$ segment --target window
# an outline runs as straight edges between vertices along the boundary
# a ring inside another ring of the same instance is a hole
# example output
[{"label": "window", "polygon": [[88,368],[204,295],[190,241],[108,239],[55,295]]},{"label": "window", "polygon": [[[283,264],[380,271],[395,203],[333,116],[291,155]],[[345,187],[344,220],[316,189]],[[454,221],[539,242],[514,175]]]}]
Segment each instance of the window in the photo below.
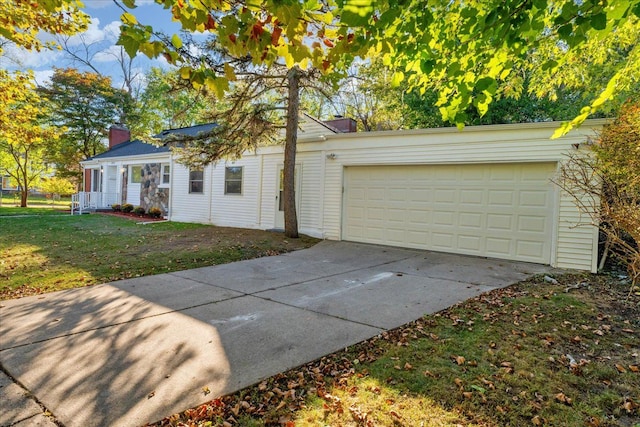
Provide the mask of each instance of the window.
[{"label": "window", "polygon": [[90,191],[95,192],[100,192],[101,190],[101,173],[102,169],[92,169],[91,182],[91,186]]},{"label": "window", "polygon": [[170,182],[170,165],[163,165],[162,168],[162,184],[169,184]]},{"label": "window", "polygon": [[189,170],[189,193],[203,193],[203,170]]},{"label": "window", "polygon": [[242,167],[236,166],[231,167],[225,167],[225,194],[242,194]]},{"label": "window", "polygon": [[142,166],[132,166],[130,167],[130,171],[129,182],[132,183],[141,183],[142,179]]}]

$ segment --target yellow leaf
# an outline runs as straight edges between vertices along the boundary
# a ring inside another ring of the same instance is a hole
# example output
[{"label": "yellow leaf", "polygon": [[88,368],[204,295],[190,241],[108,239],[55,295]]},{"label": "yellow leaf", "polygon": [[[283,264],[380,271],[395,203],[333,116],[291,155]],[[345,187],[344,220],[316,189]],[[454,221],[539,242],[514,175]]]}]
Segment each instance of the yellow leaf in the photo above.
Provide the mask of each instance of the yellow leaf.
[{"label": "yellow leaf", "polygon": [[121,20],[123,24],[128,25],[133,25],[137,24],[137,20],[135,16],[130,13],[126,12],[121,15]]},{"label": "yellow leaf", "polygon": [[224,68],[225,75],[228,81],[234,81],[236,80],[236,76],[233,67],[227,63],[225,63]]},{"label": "yellow leaf", "polygon": [[188,67],[182,67],[180,70],[180,75],[182,79],[189,79],[191,74],[191,69]]}]

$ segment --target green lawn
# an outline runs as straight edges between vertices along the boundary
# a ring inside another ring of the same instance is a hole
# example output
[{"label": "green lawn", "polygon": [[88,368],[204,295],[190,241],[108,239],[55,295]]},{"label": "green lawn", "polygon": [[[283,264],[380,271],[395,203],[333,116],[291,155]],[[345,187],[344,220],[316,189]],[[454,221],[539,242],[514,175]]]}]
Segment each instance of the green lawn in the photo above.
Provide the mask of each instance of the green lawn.
[{"label": "green lawn", "polygon": [[[38,195],[30,195],[28,199],[28,207],[49,207],[64,208],[68,209],[71,202],[71,197],[63,197],[58,200],[52,200],[46,197]],[[20,193],[10,194],[4,194],[3,192],[1,207],[5,208],[10,207],[18,207],[20,204]]]},{"label": "green lawn", "polygon": [[[49,208],[48,215],[15,216],[2,214],[0,210],[0,254],[0,299],[5,299],[117,280],[229,262],[285,252],[313,245],[317,240],[311,238],[287,239],[282,234],[256,230],[236,229],[184,223],[164,222],[143,225],[134,220],[99,214],[72,216],[68,214],[57,214]],[[39,212],[39,208],[29,208],[28,214]]]}]

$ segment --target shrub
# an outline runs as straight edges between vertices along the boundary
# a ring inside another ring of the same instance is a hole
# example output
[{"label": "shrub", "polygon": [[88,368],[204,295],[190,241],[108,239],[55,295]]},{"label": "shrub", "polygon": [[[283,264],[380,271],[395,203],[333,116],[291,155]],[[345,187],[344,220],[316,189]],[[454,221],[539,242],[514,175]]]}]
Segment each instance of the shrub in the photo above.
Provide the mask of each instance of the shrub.
[{"label": "shrub", "polygon": [[598,224],[601,231],[607,236],[604,258],[608,251],[614,255],[626,266],[632,282],[632,287],[640,283],[640,208],[640,149],[640,105],[629,103],[623,107],[615,121],[609,125],[605,126],[598,139],[590,145],[590,153],[578,152],[571,156],[561,169],[560,186],[573,197],[577,205],[594,224]]},{"label": "shrub", "polygon": [[150,208],[148,212],[149,215],[155,218],[157,218],[161,217],[163,212],[162,211],[161,209],[154,207],[155,208]]},{"label": "shrub", "polygon": [[115,204],[111,205],[112,210],[116,212],[122,211],[121,210],[121,205],[119,204]]},{"label": "shrub", "polygon": [[128,213],[133,211],[134,207],[132,204],[123,204],[121,207],[122,212]]},{"label": "shrub", "polygon": [[133,209],[133,212],[138,215],[144,215],[146,212],[144,208],[140,206],[138,206]]}]

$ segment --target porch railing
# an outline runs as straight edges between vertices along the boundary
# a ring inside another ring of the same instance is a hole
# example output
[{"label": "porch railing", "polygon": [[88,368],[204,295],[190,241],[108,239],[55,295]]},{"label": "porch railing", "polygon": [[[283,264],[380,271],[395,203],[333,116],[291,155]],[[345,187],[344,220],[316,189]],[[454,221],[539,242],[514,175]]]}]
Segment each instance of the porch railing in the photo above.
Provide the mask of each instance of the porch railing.
[{"label": "porch railing", "polygon": [[120,193],[94,192],[80,192],[72,195],[71,206],[71,214],[81,214],[99,209],[108,209],[114,204],[119,204],[121,200]]}]

